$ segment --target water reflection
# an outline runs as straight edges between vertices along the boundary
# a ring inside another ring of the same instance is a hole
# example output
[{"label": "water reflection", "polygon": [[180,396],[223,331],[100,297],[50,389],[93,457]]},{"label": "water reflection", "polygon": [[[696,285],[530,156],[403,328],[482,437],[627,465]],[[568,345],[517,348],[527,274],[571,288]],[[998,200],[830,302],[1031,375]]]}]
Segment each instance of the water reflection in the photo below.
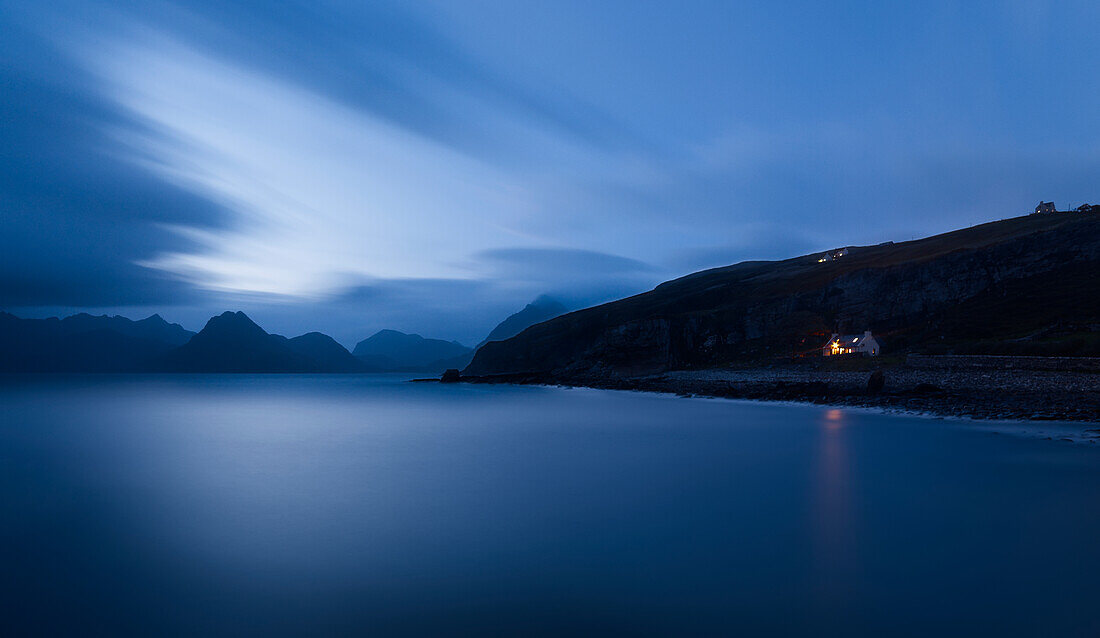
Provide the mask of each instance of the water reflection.
[{"label": "water reflection", "polygon": [[845,584],[851,584],[852,573],[858,569],[858,556],[853,504],[854,500],[850,445],[851,440],[850,415],[839,409],[829,409],[822,412],[815,453],[816,469],[812,475],[811,498],[812,514],[810,540],[818,580],[815,584],[819,600],[825,604],[846,596]]},{"label": "water reflection", "polygon": [[0,635],[649,635],[970,635],[974,627],[996,636],[1099,636],[1100,622],[1089,605],[1099,597],[1100,469],[1096,450],[993,436],[957,426],[867,412],[524,386],[411,384],[379,376],[185,376],[41,380],[0,387],[0,554],[7,591],[20,591],[16,611],[0,621]]}]

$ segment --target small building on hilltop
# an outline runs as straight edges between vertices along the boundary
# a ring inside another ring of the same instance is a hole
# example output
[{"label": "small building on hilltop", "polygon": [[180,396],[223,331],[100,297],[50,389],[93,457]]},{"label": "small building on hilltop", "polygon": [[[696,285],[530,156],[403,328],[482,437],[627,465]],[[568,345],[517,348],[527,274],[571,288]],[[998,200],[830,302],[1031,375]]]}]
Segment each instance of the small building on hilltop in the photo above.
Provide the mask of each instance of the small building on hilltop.
[{"label": "small building on hilltop", "polygon": [[848,248],[845,247],[829,251],[819,258],[817,263],[821,263],[838,259],[848,254]]},{"label": "small building on hilltop", "polygon": [[1035,207],[1035,214],[1052,213],[1057,212],[1054,202],[1041,202]]},{"label": "small building on hilltop", "polygon": [[1075,209],[1077,212],[1084,213],[1096,213],[1100,212],[1100,205],[1092,205],[1087,203],[1080,206]]},{"label": "small building on hilltop", "polygon": [[880,352],[880,345],[869,330],[860,335],[841,335],[834,333],[827,344],[822,349],[823,356],[830,356],[854,354],[860,354],[864,356],[877,356]]}]

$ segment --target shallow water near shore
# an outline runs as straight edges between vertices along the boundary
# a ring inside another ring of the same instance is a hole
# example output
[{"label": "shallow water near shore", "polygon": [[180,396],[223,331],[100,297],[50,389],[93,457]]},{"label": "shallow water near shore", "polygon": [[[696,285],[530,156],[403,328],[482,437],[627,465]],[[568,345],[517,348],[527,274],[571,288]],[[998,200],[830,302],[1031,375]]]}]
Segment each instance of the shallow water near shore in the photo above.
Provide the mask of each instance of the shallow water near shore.
[{"label": "shallow water near shore", "polygon": [[413,384],[396,375],[188,375],[5,378],[0,384],[0,542],[9,610],[1,621],[11,633],[493,635],[629,634],[634,635],[787,635],[1100,636],[1100,620],[1092,610],[1100,591],[1100,446],[992,434],[1012,427],[803,405],[678,398],[653,394],[530,386]]}]

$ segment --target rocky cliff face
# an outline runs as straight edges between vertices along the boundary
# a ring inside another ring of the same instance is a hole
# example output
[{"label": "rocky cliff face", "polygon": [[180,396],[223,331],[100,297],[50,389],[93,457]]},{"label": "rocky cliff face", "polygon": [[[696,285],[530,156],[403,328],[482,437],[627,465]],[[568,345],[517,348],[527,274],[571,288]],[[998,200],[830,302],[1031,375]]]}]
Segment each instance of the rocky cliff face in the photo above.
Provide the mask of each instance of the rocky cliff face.
[{"label": "rocky cliff face", "polygon": [[944,348],[966,351],[992,339],[1018,339],[1053,325],[1081,325],[1100,322],[1100,214],[1054,214],[1009,219],[912,242],[852,248],[845,257],[820,264],[815,254],[777,262],[750,262],[699,273],[663,284],[649,293],[565,315],[531,327],[511,339],[484,345],[464,373],[474,375],[532,373],[565,375],[614,374],[630,375],[684,368],[709,367],[814,353],[832,331],[859,332],[869,329],[882,336],[887,353]]}]

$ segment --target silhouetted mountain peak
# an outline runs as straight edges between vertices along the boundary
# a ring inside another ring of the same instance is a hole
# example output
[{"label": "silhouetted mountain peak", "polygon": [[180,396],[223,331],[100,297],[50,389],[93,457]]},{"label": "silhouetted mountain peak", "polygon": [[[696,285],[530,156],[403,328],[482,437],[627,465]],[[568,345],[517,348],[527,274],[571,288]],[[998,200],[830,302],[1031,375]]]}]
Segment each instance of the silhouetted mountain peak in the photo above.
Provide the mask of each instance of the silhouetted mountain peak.
[{"label": "silhouetted mountain peak", "polygon": [[291,354],[284,344],[261,328],[242,312],[227,311],[208,320],[204,328],[186,344],[168,356],[170,367],[191,371],[209,370],[216,371],[263,371],[268,367],[284,367],[282,359],[289,359]]},{"label": "silhouetted mountain peak", "polygon": [[541,295],[521,310],[507,318],[495,327],[483,342],[478,347],[492,341],[501,341],[516,335],[531,326],[564,314],[569,310],[559,301],[547,295]]},{"label": "silhouetted mountain peak", "polygon": [[240,311],[235,312],[227,311],[219,315],[211,318],[196,337],[202,336],[211,337],[218,337],[225,336],[237,338],[268,338],[270,335],[254,322],[244,313]]},{"label": "silhouetted mountain peak", "polygon": [[160,315],[155,314],[145,318],[134,322],[137,325],[152,328],[154,327],[159,328],[169,328],[174,326],[179,327],[178,324],[172,324],[163,319]]},{"label": "silhouetted mountain peak", "polygon": [[315,331],[298,336],[286,341],[286,345],[293,351],[307,357],[318,363],[324,371],[343,372],[355,372],[365,370],[367,366],[331,337],[325,334]]},{"label": "silhouetted mountain peak", "polygon": [[353,351],[354,355],[375,369],[426,369],[439,360],[457,357],[469,353],[470,349],[458,342],[424,338],[417,334],[409,334],[390,329],[382,329],[358,343]]},{"label": "silhouetted mountain peak", "polygon": [[231,325],[235,324],[257,326],[243,311],[226,311],[221,314],[213,317],[207,323],[208,327],[212,323]]}]

